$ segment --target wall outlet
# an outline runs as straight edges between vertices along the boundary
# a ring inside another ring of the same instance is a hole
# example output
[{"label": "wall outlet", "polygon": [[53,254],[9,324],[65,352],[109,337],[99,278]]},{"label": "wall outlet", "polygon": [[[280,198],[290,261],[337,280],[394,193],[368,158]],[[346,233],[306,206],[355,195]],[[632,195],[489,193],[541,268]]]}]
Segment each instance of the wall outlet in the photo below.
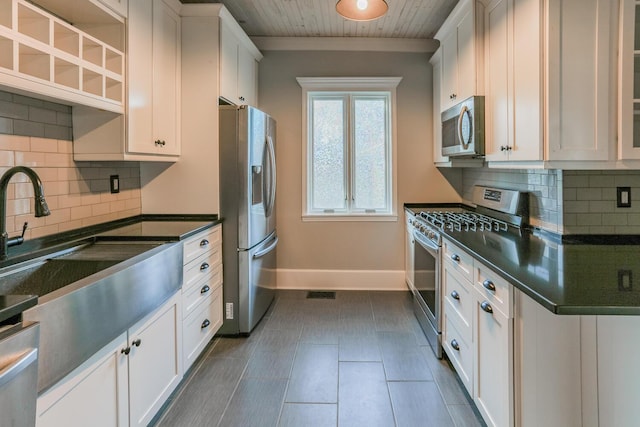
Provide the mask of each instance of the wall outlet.
[{"label": "wall outlet", "polygon": [[225,304],[226,312],[226,319],[233,319],[234,317],[233,303],[227,303]]},{"label": "wall outlet", "polygon": [[617,187],[617,207],[620,208],[626,208],[631,207],[631,200],[630,187]]},{"label": "wall outlet", "polygon": [[119,180],[119,175],[110,175],[110,192],[113,193],[119,193],[120,189]]}]

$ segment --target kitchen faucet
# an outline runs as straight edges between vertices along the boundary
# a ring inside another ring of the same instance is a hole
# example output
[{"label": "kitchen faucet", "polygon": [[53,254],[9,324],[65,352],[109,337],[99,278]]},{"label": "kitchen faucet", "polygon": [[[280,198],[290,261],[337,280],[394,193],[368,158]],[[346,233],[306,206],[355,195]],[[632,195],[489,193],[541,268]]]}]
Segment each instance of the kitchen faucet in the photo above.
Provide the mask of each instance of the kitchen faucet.
[{"label": "kitchen faucet", "polygon": [[7,211],[6,210],[8,183],[15,173],[21,172],[27,175],[31,181],[34,189],[35,205],[35,217],[49,216],[50,212],[45,199],[44,195],[42,182],[36,172],[30,168],[23,166],[16,166],[7,170],[0,179],[0,260],[5,260],[8,256],[8,247],[21,244],[24,240],[24,233],[26,230],[26,222],[22,231],[22,235],[14,238],[9,238],[6,228]]}]

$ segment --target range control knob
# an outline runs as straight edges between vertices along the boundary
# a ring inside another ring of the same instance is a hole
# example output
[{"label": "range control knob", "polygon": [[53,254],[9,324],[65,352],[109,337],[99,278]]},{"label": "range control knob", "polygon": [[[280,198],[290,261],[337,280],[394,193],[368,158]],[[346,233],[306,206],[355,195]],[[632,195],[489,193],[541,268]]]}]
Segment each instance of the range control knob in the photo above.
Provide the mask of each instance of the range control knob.
[{"label": "range control knob", "polygon": [[434,231],[429,231],[428,234],[429,239],[434,239],[435,235]]}]

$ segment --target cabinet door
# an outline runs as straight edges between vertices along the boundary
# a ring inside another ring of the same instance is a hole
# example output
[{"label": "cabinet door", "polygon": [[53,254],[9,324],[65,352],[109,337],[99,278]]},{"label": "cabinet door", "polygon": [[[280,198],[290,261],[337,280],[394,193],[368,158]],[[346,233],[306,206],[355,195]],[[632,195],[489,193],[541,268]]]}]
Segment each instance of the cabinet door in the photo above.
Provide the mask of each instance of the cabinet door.
[{"label": "cabinet door", "polygon": [[442,79],[442,64],[441,49],[438,49],[433,55],[430,60],[432,67],[433,89],[433,157],[434,163],[443,163],[449,161],[448,157],[442,155],[442,128],[441,113]]},{"label": "cabinet door", "polygon": [[181,322],[180,291],[160,308],[130,328],[128,335],[130,348],[129,361],[130,426],[146,426],[151,420],[171,393],[182,379]]},{"label": "cabinet door", "polygon": [[617,58],[617,49],[615,37],[617,2],[597,0],[567,0],[560,2],[549,2],[548,37],[548,114],[546,118],[548,125],[548,160],[608,160],[615,139],[612,112],[614,107],[611,101],[612,76],[614,72],[611,68]]},{"label": "cabinet door", "polygon": [[598,316],[597,320],[598,408],[600,426],[632,426],[637,425],[640,415],[640,405],[638,405],[638,396],[640,396],[640,365],[637,361],[640,353],[640,316]]},{"label": "cabinet door", "polygon": [[77,426],[116,427],[122,427],[128,425],[128,413],[127,358],[121,351],[127,344],[126,333],[123,333],[49,390],[38,397],[36,426],[41,427]]},{"label": "cabinet door", "polygon": [[510,53],[509,53],[511,21],[508,17],[512,0],[492,0],[485,9],[485,61],[486,66],[485,97],[485,139],[486,161],[493,161],[508,160],[507,147],[513,144],[513,114],[509,88],[512,75],[510,63]]},{"label": "cabinet door", "polygon": [[156,150],[158,154],[175,155],[180,155],[180,77],[180,17],[162,0],[154,0],[153,11],[153,132],[152,138],[155,146],[155,142],[160,141]]},{"label": "cabinet door", "polygon": [[442,111],[446,110],[457,103],[458,96],[457,91],[458,86],[457,45],[457,27],[445,36],[441,42],[442,61],[441,98],[440,106]]},{"label": "cabinet door", "polygon": [[474,371],[474,399],[477,407],[486,423],[490,426],[512,426],[514,421],[513,400],[513,337],[513,320],[490,306],[478,293],[474,310],[475,337],[476,341],[476,353]]},{"label": "cabinet door", "polygon": [[619,63],[620,71],[618,109],[619,119],[618,138],[618,155],[620,159],[640,159],[640,82],[636,76],[640,73],[640,4],[635,0],[625,0],[621,2],[620,52]]},{"label": "cabinet door", "polygon": [[257,105],[257,63],[256,61],[249,51],[241,46],[238,46],[238,87],[237,98],[240,103],[255,106]]},{"label": "cabinet door", "polygon": [[128,35],[127,69],[128,91],[127,119],[128,123],[127,130],[127,148],[129,152],[147,153],[156,151],[153,143],[152,126],[153,66],[153,45],[152,38],[153,0],[135,0],[129,2]]},{"label": "cabinet door", "polygon": [[223,19],[221,20],[220,31],[220,96],[235,104],[237,103],[238,75],[238,42],[232,31]]},{"label": "cabinet door", "polygon": [[180,21],[176,13],[162,0],[136,0],[129,3],[128,71],[129,81],[127,151],[131,153],[175,155],[179,154],[180,52]]},{"label": "cabinet door", "polygon": [[542,145],[543,141],[542,102],[543,97],[542,80],[542,67],[543,61],[541,43],[541,28],[542,10],[540,0],[492,0],[485,9],[485,103],[486,133],[485,144],[487,161],[539,161],[543,159]]}]

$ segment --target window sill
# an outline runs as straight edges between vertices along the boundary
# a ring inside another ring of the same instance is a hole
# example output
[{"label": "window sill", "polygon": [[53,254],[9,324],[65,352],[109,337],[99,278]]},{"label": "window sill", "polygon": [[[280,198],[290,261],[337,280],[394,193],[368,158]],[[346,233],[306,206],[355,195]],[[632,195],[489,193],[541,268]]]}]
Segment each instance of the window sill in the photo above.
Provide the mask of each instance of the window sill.
[{"label": "window sill", "polygon": [[397,222],[398,218],[397,214],[379,214],[357,215],[331,214],[306,214],[302,216],[302,221],[305,222]]}]

